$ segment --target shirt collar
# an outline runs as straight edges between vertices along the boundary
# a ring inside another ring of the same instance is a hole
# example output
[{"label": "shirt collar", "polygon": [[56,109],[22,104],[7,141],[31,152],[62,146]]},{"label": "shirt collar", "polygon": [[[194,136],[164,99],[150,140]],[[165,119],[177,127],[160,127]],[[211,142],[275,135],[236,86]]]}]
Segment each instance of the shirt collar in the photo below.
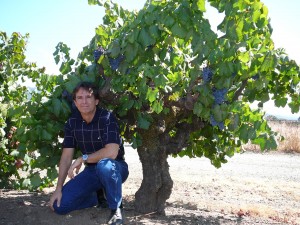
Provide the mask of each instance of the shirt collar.
[{"label": "shirt collar", "polygon": [[[78,109],[76,108],[73,112],[71,117],[76,119],[79,120],[83,121],[85,122],[82,117]],[[96,111],[94,116],[91,122],[89,123],[92,123],[97,120],[98,117],[99,119],[100,109],[97,105],[96,107]]]}]

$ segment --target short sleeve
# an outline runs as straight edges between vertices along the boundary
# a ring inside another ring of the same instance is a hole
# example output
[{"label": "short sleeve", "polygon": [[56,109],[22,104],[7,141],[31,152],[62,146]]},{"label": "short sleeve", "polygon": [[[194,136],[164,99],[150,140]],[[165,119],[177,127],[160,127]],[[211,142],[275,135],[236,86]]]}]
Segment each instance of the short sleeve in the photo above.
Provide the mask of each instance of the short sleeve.
[{"label": "short sleeve", "polygon": [[71,124],[71,120],[68,120],[65,125],[64,128],[64,135],[63,148],[75,148],[77,144],[76,145],[76,140],[74,134]]},{"label": "short sleeve", "polygon": [[122,141],[120,135],[119,127],[117,121],[115,117],[112,113],[107,111],[107,113],[103,119],[103,130],[102,139],[104,147],[107,144],[111,143],[115,143],[121,145],[122,143]]}]

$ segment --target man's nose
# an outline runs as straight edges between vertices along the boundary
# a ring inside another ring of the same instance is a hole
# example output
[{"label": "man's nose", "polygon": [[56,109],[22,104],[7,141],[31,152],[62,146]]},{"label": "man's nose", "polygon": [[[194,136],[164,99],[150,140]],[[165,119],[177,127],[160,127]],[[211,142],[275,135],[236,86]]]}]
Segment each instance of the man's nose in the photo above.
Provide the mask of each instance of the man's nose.
[{"label": "man's nose", "polygon": [[86,103],[87,102],[87,98],[85,96],[83,99],[83,103]]}]

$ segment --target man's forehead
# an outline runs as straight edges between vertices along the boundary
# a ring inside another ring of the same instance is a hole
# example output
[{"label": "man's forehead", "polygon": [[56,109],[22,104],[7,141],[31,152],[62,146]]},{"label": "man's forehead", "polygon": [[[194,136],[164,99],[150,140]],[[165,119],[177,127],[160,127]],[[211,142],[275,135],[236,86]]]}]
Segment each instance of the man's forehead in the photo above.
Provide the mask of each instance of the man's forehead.
[{"label": "man's forehead", "polygon": [[93,93],[93,91],[91,90],[87,90],[83,88],[80,88],[76,94],[77,95],[92,95]]}]

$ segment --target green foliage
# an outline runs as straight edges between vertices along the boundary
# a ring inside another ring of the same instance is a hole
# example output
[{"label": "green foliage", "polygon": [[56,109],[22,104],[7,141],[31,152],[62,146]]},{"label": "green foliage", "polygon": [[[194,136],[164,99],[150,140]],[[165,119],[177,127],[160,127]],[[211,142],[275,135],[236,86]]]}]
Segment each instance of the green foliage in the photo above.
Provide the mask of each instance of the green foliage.
[{"label": "green foliage", "polygon": [[[262,2],[251,0],[247,1],[197,0],[147,1],[143,9],[138,12],[131,12],[110,1],[96,1],[89,0],[88,4],[97,4],[105,8],[106,14],[103,19],[103,24],[99,25],[92,40],[79,55],[77,60],[71,59],[68,46],[62,43],[58,43],[54,56],[56,63],[61,63],[59,75],[50,76],[33,64],[26,63],[24,53],[27,36],[23,37],[15,32],[10,39],[5,33],[1,33],[0,74],[0,87],[1,107],[8,110],[1,110],[0,128],[1,188],[10,186],[33,189],[41,188],[52,183],[56,177],[56,166],[59,161],[63,126],[72,109],[72,101],[68,100],[66,93],[70,93],[78,82],[82,80],[92,81],[101,88],[101,104],[115,112],[120,119],[122,134],[127,142],[132,143],[135,148],[147,143],[147,132],[155,131],[159,140],[169,140],[156,145],[164,145],[170,154],[182,156],[198,157],[205,156],[217,167],[240,150],[241,145],[250,141],[259,145],[264,150],[275,149],[277,137],[263,118],[264,114],[259,110],[251,110],[248,104],[258,100],[260,106],[272,98],[277,106],[284,107],[287,103],[293,112],[298,112],[300,107],[299,88],[299,67],[294,61],[289,59],[283,49],[275,49],[271,38],[272,30],[269,21],[267,8]],[[226,16],[218,27],[219,35],[212,30],[209,21],[203,17],[206,2]],[[216,103],[213,90],[227,90],[221,103]],[[19,84],[29,78],[35,85],[35,90],[31,91]],[[95,60],[92,53],[100,46],[105,49],[105,53]],[[209,68],[213,75],[210,81],[204,82],[204,68]],[[24,164],[17,170],[15,164],[19,158]],[[16,127],[10,140],[7,136],[12,127]],[[211,117],[218,124],[214,127]],[[27,177],[22,177],[21,172],[26,173]],[[111,66],[113,59],[116,67]],[[291,102],[286,101],[290,96]]]},{"label": "green foliage", "polygon": [[[297,64],[288,58],[282,49],[275,49],[271,37],[272,29],[269,23],[268,10],[264,4],[258,1],[207,1],[214,7],[225,14],[224,19],[217,29],[223,34],[219,37],[211,28],[208,20],[204,19],[205,1],[175,1],[148,1],[140,12],[128,12],[110,1],[100,1],[99,5],[105,7],[107,13],[104,18],[104,24],[99,26],[95,37],[89,46],[91,50],[96,45],[104,47],[115,57],[119,55],[125,55],[125,59],[117,71],[111,71],[108,63],[102,63],[104,69],[112,79],[111,88],[117,96],[126,89],[127,98],[121,97],[117,103],[128,107],[118,112],[121,117],[125,115],[126,110],[137,119],[137,124],[130,124],[131,134],[139,134],[138,129],[158,126],[155,122],[158,114],[160,119],[168,117],[174,107],[185,112],[185,118],[188,122],[194,115],[202,119],[202,123],[196,131],[185,131],[191,133],[188,143],[178,155],[194,157],[203,155],[211,159],[212,163],[218,167],[225,161],[226,156],[232,156],[235,152],[239,152],[242,144],[251,141],[260,145],[262,150],[276,149],[276,135],[267,125],[260,110],[251,110],[248,104],[257,101],[262,105],[271,99],[275,101],[277,107],[286,107],[288,96],[292,98],[290,105],[292,112],[299,112],[299,94],[296,89],[299,85],[299,68]],[[219,105],[215,105],[212,93],[213,88],[228,90],[225,102]],[[188,113],[173,102],[180,102],[183,98],[188,99],[188,95],[197,100],[192,101],[192,109]],[[212,68],[213,74],[212,82],[204,83],[202,79],[202,68],[208,65]],[[224,122],[224,130],[210,125],[211,114],[217,122]],[[176,131],[176,123],[168,123],[168,130]],[[140,116],[140,111],[149,116],[147,120]],[[177,116],[177,124],[183,121],[183,117]],[[121,107],[111,106],[118,111]],[[129,68],[131,73],[125,73]]]},{"label": "green foliage", "polygon": [[[22,105],[27,96],[25,93],[26,88],[16,83],[21,82],[25,80],[25,74],[28,72],[30,65],[24,62],[25,57],[24,53],[26,45],[26,40],[28,35],[23,36],[17,33],[13,33],[10,38],[4,32],[0,32],[0,110],[0,158],[1,162],[0,169],[0,188],[7,187],[18,187],[18,180],[20,177],[17,170],[19,159],[16,149],[18,147],[19,141],[14,138],[16,132],[15,121],[9,114],[13,109],[15,105]],[[16,113],[21,114],[21,110],[14,109]],[[12,180],[12,175],[15,175],[15,181]]]},{"label": "green foliage", "polygon": [[[67,97],[62,94],[64,90],[72,91],[76,84],[81,80],[88,76],[88,69],[80,76],[70,73],[73,61],[69,56],[69,49],[66,45],[59,43],[55,54],[59,55],[60,60],[64,60],[61,67],[62,75],[58,76],[50,76],[44,73],[44,68],[37,68],[35,64],[25,62],[25,52],[28,35],[22,36],[17,33],[13,33],[11,37],[7,37],[6,33],[1,32],[1,50],[0,59],[1,71],[0,96],[1,101],[0,105],[1,109],[0,130],[0,147],[1,165],[0,178],[1,176],[0,188],[20,188],[33,189],[42,188],[51,184],[57,176],[57,166],[61,153],[61,142],[63,135],[63,127],[66,120],[71,112],[71,102]],[[32,89],[29,89],[25,86],[27,81],[31,81],[36,86]],[[81,67],[88,68],[85,65]]]}]

